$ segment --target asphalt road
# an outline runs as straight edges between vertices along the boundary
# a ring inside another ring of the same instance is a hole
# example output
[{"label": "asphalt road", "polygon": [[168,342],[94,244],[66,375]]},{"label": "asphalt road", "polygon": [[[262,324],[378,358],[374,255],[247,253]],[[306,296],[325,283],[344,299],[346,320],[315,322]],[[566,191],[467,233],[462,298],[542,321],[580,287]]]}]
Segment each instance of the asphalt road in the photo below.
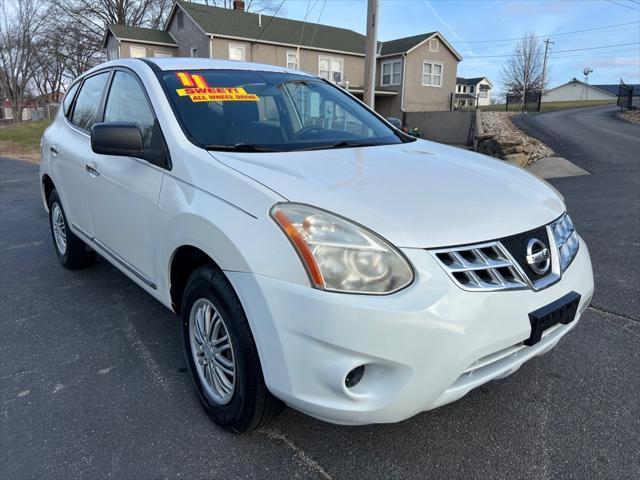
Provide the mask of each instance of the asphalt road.
[{"label": "asphalt road", "polygon": [[[208,420],[193,394],[182,355],[177,318],[102,259],[89,270],[70,272],[58,265],[39,195],[35,165],[0,158],[0,467],[0,478],[266,478],[536,478],[638,478],[640,471],[640,327],[637,304],[638,285],[638,151],[620,152],[618,176],[607,167],[609,156],[582,161],[594,175],[553,182],[565,194],[576,225],[591,246],[598,282],[594,309],[588,309],[580,324],[552,352],[528,362],[514,375],[479,388],[460,401],[394,425],[343,427],[320,422],[288,409],[267,429],[242,437],[225,434]],[[526,119],[533,125],[572,122],[573,114],[552,113]],[[599,135],[601,142],[621,143],[619,131],[629,127],[615,122],[613,132]],[[636,217],[625,215],[624,209],[635,207]],[[580,164],[569,152],[559,152]]]},{"label": "asphalt road", "polygon": [[558,179],[551,182],[565,195],[569,213],[579,224],[579,232],[587,241],[593,261],[596,290],[592,305],[602,309],[638,319],[640,310],[640,126],[619,119],[616,115],[618,108],[613,106],[563,110],[541,114],[532,114],[515,117],[514,122],[524,131],[546,143],[559,154],[591,173],[587,176]]}]

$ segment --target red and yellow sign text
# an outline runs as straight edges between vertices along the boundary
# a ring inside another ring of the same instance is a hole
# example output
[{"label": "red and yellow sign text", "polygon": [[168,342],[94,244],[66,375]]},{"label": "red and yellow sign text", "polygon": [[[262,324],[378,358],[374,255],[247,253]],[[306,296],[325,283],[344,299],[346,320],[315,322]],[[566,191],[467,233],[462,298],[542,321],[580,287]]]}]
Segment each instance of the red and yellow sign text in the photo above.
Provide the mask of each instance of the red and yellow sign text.
[{"label": "red and yellow sign text", "polygon": [[202,75],[183,72],[177,72],[177,76],[184,88],[175,89],[179,96],[188,96],[194,102],[242,101],[260,101],[257,95],[248,93],[241,87],[210,87]]}]

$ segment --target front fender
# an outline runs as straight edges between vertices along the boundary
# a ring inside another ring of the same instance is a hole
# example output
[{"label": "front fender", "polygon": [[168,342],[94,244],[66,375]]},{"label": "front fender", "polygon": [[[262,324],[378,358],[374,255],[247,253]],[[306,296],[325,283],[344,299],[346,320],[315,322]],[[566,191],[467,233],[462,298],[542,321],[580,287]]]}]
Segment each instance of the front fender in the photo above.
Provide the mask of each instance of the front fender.
[{"label": "front fender", "polygon": [[265,197],[263,205],[256,207],[251,214],[228,202],[169,175],[165,175],[158,205],[160,230],[158,234],[159,245],[158,258],[167,263],[159,266],[158,271],[163,273],[159,281],[164,303],[170,305],[170,281],[171,261],[177,249],[186,245],[198,248],[211,257],[223,271],[252,273],[309,286],[309,281],[303,266],[289,242],[267,213],[273,204]]}]

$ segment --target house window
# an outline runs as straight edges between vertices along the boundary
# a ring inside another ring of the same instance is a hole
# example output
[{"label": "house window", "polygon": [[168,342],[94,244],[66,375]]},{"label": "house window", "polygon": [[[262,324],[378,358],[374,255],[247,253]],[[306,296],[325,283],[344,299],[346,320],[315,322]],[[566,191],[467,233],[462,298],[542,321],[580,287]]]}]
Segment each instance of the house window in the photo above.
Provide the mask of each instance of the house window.
[{"label": "house window", "polygon": [[462,89],[462,86],[461,85],[457,85],[457,92],[460,93],[461,93]]},{"label": "house window", "polygon": [[229,59],[237,61],[245,61],[245,46],[238,44],[229,44]]},{"label": "house window", "polygon": [[467,86],[465,85],[466,86],[462,86],[462,91],[463,93],[467,93]]},{"label": "house window", "polygon": [[146,57],[146,47],[140,46],[130,46],[130,57],[133,58],[139,58]]},{"label": "house window", "polygon": [[109,48],[107,54],[108,60],[113,60],[118,58],[118,51],[117,47],[111,47],[113,48]]},{"label": "house window", "polygon": [[337,57],[329,57],[319,56],[319,75],[320,77],[333,82],[338,83],[342,82],[343,78],[343,67],[344,63],[343,58]]},{"label": "house window", "polygon": [[298,57],[297,52],[293,51],[288,51],[287,54],[287,68],[294,69],[298,69]]},{"label": "house window", "polygon": [[192,47],[190,51],[190,56],[193,57],[197,57],[198,55],[198,48],[196,47]]},{"label": "house window", "polygon": [[470,86],[469,88],[469,92],[472,94],[475,93],[475,86]]},{"label": "house window", "polygon": [[444,64],[427,61],[423,62],[422,86],[441,87],[442,85],[443,69],[443,65]]},{"label": "house window", "polygon": [[177,26],[178,30],[182,30],[184,26],[184,15],[182,10],[179,10],[176,15],[177,21]]},{"label": "house window", "polygon": [[432,52],[438,52],[439,46],[439,40],[434,38],[429,40],[429,51]]},{"label": "house window", "polygon": [[382,71],[381,84],[382,86],[395,85],[400,85],[401,81],[401,76],[402,62],[398,60],[399,61],[394,61],[386,62],[382,63]]}]

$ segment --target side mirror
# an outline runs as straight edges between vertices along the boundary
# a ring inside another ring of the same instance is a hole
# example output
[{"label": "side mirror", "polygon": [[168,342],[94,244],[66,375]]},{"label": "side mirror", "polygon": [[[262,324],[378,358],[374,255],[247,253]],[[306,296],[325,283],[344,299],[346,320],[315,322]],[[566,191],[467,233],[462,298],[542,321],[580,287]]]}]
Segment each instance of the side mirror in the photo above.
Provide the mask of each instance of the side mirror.
[{"label": "side mirror", "polygon": [[107,155],[134,156],[139,157],[144,154],[144,150],[141,131],[137,125],[133,123],[98,123],[93,125],[91,129],[91,145],[92,149],[95,153]]},{"label": "side mirror", "polygon": [[401,120],[395,117],[389,117],[385,119],[397,129],[400,130],[402,130],[402,124]]}]

